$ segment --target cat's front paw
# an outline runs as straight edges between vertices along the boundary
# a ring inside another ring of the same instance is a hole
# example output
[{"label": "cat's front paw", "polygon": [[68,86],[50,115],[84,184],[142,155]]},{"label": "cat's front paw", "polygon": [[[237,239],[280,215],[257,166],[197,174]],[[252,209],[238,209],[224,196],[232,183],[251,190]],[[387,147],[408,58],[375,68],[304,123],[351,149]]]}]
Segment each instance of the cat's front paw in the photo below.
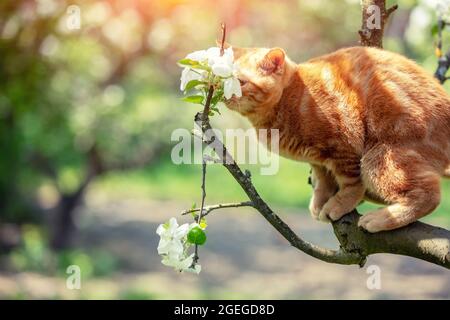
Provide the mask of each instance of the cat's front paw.
[{"label": "cat's front paw", "polygon": [[349,209],[338,204],[332,199],[330,199],[323,207],[320,212],[319,215],[319,220],[325,222],[336,221],[340,219],[340,218],[350,212],[353,209]]},{"label": "cat's front paw", "polygon": [[319,220],[319,216],[321,209],[314,200],[314,198],[311,198],[309,205],[309,210],[311,215],[314,219]]},{"label": "cat's front paw", "polygon": [[328,198],[326,198],[320,194],[316,192],[315,192],[312,197],[309,204],[309,210],[312,217],[317,220],[320,220],[319,216],[322,209]]}]

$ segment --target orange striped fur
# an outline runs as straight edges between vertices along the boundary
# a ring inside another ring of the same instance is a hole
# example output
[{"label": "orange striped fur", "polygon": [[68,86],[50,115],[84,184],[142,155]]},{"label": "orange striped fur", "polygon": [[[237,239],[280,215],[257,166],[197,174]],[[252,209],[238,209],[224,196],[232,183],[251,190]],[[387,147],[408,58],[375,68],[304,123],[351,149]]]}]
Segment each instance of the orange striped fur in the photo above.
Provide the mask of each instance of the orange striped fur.
[{"label": "orange striped fur", "polygon": [[247,117],[256,129],[280,129],[280,154],[286,157],[311,164],[315,186],[310,208],[312,216],[323,221],[336,220],[352,210],[364,199],[386,204],[384,208],[365,214],[358,223],[370,232],[395,229],[411,223],[433,211],[440,202],[440,176],[450,176],[450,97],[436,80],[414,62],[398,54],[374,48],[360,47],[351,47],[299,64],[293,63],[282,49],[234,48],[243,95],[227,102],[227,106]]}]

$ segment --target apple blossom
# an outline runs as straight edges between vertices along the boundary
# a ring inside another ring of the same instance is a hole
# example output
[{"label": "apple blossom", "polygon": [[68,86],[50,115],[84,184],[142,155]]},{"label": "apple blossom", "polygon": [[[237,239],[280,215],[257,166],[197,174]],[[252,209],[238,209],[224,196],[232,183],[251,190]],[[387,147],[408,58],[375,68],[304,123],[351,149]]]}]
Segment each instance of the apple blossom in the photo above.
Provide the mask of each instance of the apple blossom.
[{"label": "apple blossom", "polygon": [[242,96],[241,86],[239,80],[235,78],[229,78],[224,81],[224,95],[226,99],[230,99],[233,95],[237,95],[235,96],[240,97]]},{"label": "apple blossom", "polygon": [[189,254],[188,251],[192,244],[187,239],[190,231],[196,228],[201,228],[203,231],[206,226],[206,222],[202,221],[199,225],[198,223],[184,224],[180,226],[175,218],[171,218],[169,221],[158,226],[156,233],[161,237],[157,248],[158,254],[162,256],[162,264],[173,268],[177,271],[183,272],[185,271],[199,274],[201,270],[201,266],[194,262],[194,254]]},{"label": "apple blossom", "polygon": [[158,254],[181,254],[183,251],[183,246],[180,240],[188,234],[189,228],[188,224],[185,224],[179,227],[175,218],[171,218],[168,223],[159,226],[156,232],[161,238],[158,247]]},{"label": "apple blossom", "polygon": [[[177,63],[183,68],[180,80],[180,90],[185,93],[184,101],[197,104],[208,106],[210,114],[219,113],[218,106],[223,107],[224,101],[230,99],[234,96],[242,97],[240,82],[237,76],[237,65],[234,61],[234,55],[231,46],[223,51],[218,47],[212,47],[206,50],[201,50],[190,53]],[[179,225],[174,217],[167,222],[158,226],[156,232],[160,237],[157,250],[162,259],[162,264],[171,267],[180,272],[192,272],[197,274],[201,271],[201,267],[198,263],[197,247],[206,243],[206,236],[205,229],[207,225],[205,218],[194,214],[197,223]],[[189,249],[195,245],[195,253],[190,254]]]},{"label": "apple blossom", "polygon": [[211,101],[210,110],[218,112],[218,106],[223,104],[222,101],[230,99],[234,96],[241,97],[242,93],[239,80],[237,77],[237,65],[234,61],[234,55],[231,47],[224,50],[222,55],[219,47],[212,47],[208,49],[196,51],[189,54],[177,63],[184,68],[181,75],[180,90],[184,92],[186,96],[183,100],[187,102],[199,104],[204,104],[210,87],[213,86],[214,90],[214,95]]},{"label": "apple blossom", "polygon": [[177,271],[181,271],[179,272],[185,271],[191,268],[193,261],[194,254],[189,255],[191,256],[186,257],[182,256],[182,257],[170,255],[163,257],[162,261],[162,265],[163,264],[167,266],[172,267]]},{"label": "apple blossom", "polygon": [[183,69],[182,74],[180,79],[181,81],[180,86],[180,90],[183,91],[186,89],[186,86],[190,81],[195,80],[202,80],[203,77],[205,72],[203,71],[197,71],[193,70],[190,68],[187,67]]}]

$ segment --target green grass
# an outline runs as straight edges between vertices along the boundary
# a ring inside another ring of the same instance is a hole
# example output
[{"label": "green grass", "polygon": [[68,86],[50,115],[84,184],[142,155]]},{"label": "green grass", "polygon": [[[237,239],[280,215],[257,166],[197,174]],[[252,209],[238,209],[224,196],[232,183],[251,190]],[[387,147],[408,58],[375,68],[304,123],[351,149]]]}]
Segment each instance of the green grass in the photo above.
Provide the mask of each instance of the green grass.
[{"label": "green grass", "polygon": [[[175,165],[168,161],[163,161],[155,165],[145,169],[122,173],[111,174],[95,182],[94,189],[101,190],[115,196],[130,197],[144,197],[149,199],[168,200],[175,200],[186,202],[187,207],[195,202],[199,205],[201,194],[201,165]],[[268,176],[260,175],[258,166],[252,165],[242,166],[243,169],[249,169],[252,173],[252,179],[260,195],[271,205],[283,207],[292,207],[307,210],[308,203],[312,192],[311,186],[307,184],[309,173],[309,165],[281,158],[279,171],[276,175]],[[216,164],[207,166],[207,203],[211,203],[239,201],[247,199],[244,193],[226,169]],[[432,216],[432,220],[439,219],[450,225],[450,180],[442,180],[442,200],[441,204]],[[366,212],[379,206],[365,202],[359,208],[361,212]]]}]

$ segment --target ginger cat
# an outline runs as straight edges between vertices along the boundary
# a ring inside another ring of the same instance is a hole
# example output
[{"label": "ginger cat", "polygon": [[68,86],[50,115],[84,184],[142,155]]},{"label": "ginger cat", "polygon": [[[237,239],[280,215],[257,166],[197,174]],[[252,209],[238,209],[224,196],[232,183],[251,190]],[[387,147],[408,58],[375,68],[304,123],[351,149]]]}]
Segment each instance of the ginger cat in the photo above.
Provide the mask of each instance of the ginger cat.
[{"label": "ginger cat", "polygon": [[379,49],[364,47],[351,47],[299,64],[293,63],[282,49],[240,48],[234,47],[235,59],[239,66],[238,75],[241,82],[242,98],[234,97],[226,103],[228,107],[247,117],[256,129],[279,129],[280,139],[280,154],[288,158],[311,163],[315,189],[309,208],[313,217],[321,221],[337,220],[352,210],[365,198],[388,206],[364,215],[359,221],[359,225],[372,233],[401,227],[409,224],[433,211],[440,204],[440,177],[450,177],[450,97],[436,80],[414,62],[400,55]]}]

